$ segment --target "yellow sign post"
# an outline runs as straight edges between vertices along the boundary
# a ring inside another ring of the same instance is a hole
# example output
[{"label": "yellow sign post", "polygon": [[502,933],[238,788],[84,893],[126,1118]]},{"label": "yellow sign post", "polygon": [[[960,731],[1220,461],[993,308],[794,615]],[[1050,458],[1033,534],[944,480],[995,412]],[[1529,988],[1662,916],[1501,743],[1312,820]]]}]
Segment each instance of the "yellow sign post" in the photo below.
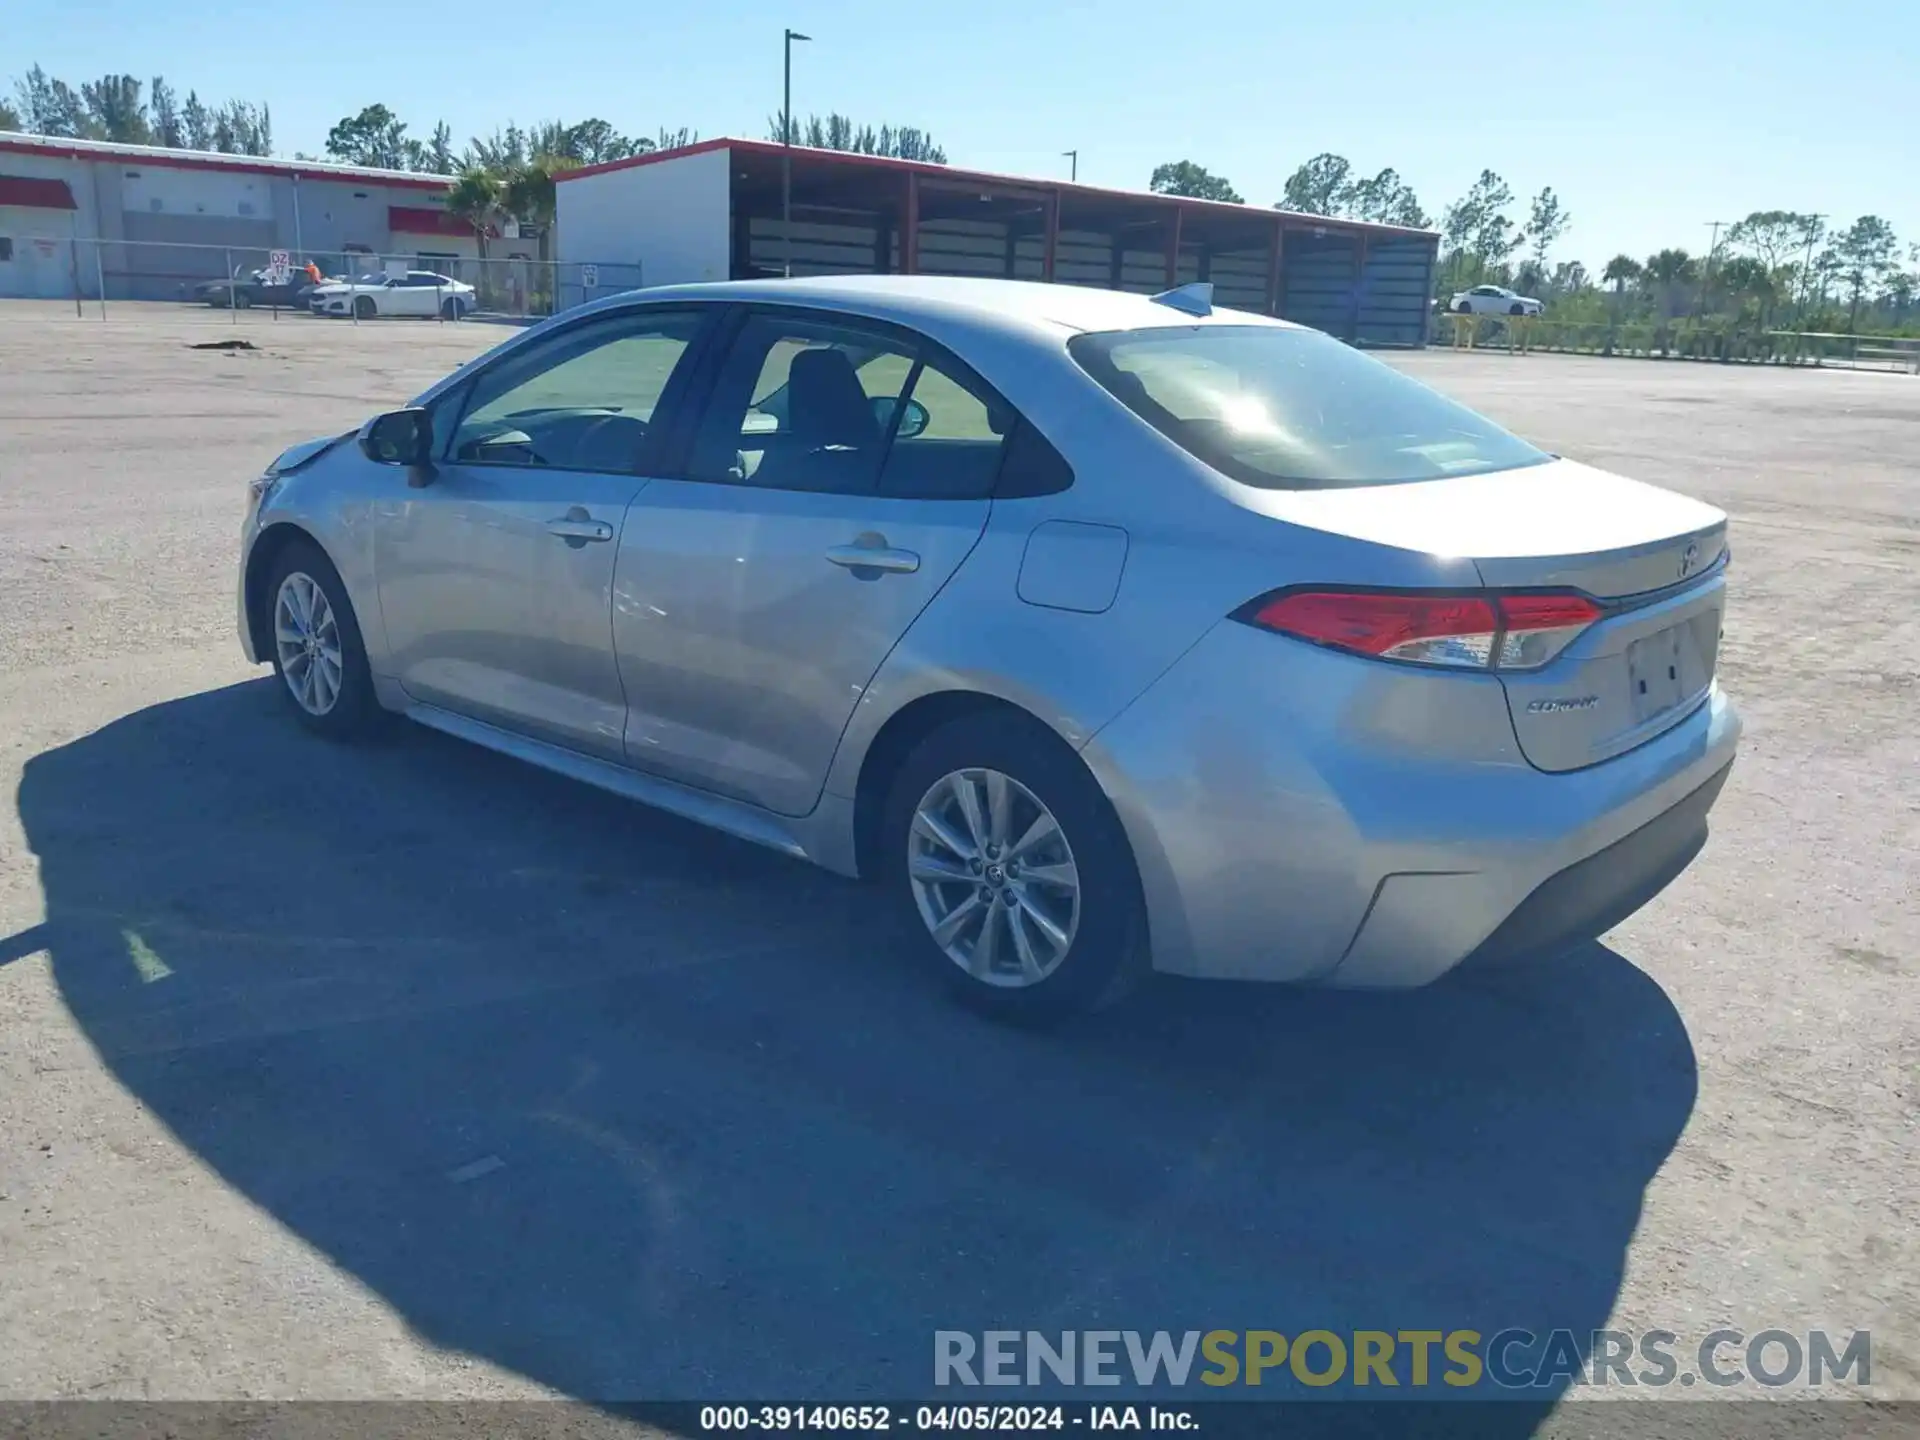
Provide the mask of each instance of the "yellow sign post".
[{"label": "yellow sign post", "polygon": [[[1505,319],[1507,343],[1510,353],[1530,354],[1532,315],[1516,315],[1496,318]],[[1478,325],[1482,317],[1476,314],[1449,311],[1454,328],[1454,348],[1475,349]]]}]

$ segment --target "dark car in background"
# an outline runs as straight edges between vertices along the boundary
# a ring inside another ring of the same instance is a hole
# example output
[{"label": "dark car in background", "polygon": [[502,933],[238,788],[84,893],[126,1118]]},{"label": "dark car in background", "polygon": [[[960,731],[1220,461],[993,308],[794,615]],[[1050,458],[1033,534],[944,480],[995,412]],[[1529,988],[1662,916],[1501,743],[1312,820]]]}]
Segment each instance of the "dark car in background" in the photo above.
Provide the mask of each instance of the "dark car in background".
[{"label": "dark car in background", "polygon": [[297,309],[307,309],[308,295],[315,283],[304,269],[292,269],[284,283],[274,283],[266,268],[252,269],[240,265],[230,278],[210,280],[197,286],[193,295],[194,301],[218,308],[275,307]]}]

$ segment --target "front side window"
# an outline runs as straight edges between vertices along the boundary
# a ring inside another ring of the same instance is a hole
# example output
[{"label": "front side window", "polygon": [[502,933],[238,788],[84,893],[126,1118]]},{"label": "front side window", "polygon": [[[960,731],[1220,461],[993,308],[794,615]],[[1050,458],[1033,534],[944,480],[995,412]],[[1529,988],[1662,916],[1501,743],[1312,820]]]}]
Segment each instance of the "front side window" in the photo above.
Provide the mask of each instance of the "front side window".
[{"label": "front side window", "polygon": [[1545,462],[1551,457],[1475,413],[1386,365],[1317,331],[1276,326],[1197,326],[1086,334],[1069,341],[1070,354],[1091,377],[1149,424],[1200,460],[1240,483],[1274,489],[1322,489],[1402,483],[1511,469]]},{"label": "front side window", "polygon": [[637,473],[647,460],[651,430],[661,398],[704,321],[696,312],[629,314],[591,322],[506,358],[477,377],[448,449],[449,459],[464,463]]}]

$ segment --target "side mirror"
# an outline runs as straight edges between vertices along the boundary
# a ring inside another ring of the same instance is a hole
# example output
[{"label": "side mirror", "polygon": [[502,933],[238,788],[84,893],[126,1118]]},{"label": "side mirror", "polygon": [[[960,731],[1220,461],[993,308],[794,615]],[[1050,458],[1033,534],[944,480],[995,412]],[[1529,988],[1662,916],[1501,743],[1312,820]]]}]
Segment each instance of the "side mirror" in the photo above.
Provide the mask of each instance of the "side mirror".
[{"label": "side mirror", "polygon": [[365,423],[359,431],[358,442],[364,454],[377,463],[411,467],[425,467],[431,463],[434,446],[434,427],[429,412],[422,408],[410,407],[377,416]]},{"label": "side mirror", "polygon": [[[906,402],[895,433],[896,438],[911,439],[923,434],[930,423],[930,415],[926,407],[918,401],[910,399]],[[896,407],[900,402],[893,397],[874,397],[872,404],[876,420],[883,430],[891,424]]]}]

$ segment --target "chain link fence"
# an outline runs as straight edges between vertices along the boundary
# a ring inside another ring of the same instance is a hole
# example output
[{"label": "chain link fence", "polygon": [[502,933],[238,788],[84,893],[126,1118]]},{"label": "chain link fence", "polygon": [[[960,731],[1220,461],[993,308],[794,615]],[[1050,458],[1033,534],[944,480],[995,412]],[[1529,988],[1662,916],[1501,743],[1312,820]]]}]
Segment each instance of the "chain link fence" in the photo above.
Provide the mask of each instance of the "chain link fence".
[{"label": "chain link fence", "polygon": [[327,316],[357,323],[387,319],[537,319],[645,284],[639,263],[551,261],[516,254],[480,256],[437,250],[429,237],[421,247],[382,254],[366,250],[323,251],[35,236],[12,237],[11,297],[72,301],[77,315],[105,317],[116,303],[179,303],[230,311]]}]

